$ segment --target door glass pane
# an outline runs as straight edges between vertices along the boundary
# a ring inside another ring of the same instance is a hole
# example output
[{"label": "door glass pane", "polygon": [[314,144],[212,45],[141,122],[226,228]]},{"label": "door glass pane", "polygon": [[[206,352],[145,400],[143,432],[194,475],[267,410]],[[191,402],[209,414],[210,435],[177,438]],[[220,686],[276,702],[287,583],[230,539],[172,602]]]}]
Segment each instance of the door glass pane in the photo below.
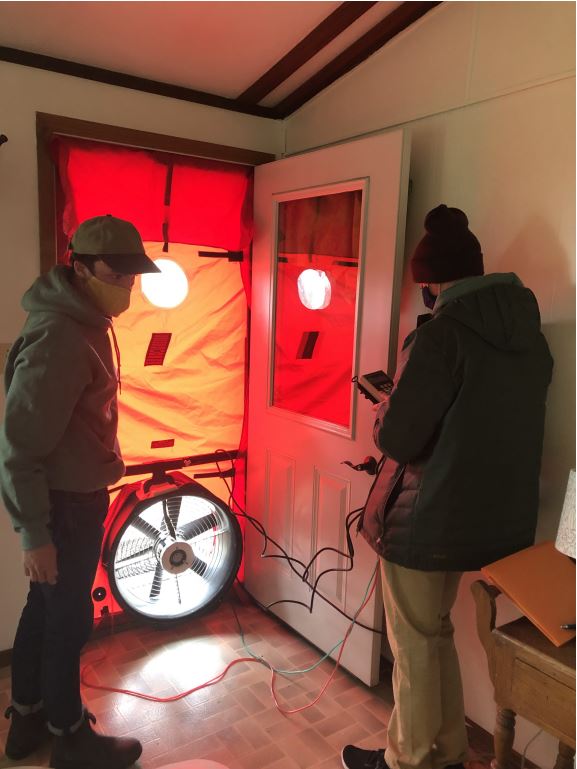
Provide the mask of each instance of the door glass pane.
[{"label": "door glass pane", "polygon": [[272,405],[348,428],[351,418],[351,382],[354,355],[362,196],[362,189],[279,202],[277,240],[273,383]]}]

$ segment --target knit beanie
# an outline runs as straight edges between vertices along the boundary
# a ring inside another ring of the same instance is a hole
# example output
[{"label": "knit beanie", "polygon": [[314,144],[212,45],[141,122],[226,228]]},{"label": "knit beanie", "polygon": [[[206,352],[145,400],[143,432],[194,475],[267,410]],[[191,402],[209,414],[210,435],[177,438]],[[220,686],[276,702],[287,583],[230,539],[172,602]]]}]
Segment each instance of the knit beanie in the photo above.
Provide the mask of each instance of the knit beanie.
[{"label": "knit beanie", "polygon": [[442,204],[431,210],[426,216],[424,224],[426,233],[417,245],[411,260],[411,266],[414,283],[440,283],[484,274],[483,257],[479,242],[475,236],[468,228],[468,218],[462,210]]}]

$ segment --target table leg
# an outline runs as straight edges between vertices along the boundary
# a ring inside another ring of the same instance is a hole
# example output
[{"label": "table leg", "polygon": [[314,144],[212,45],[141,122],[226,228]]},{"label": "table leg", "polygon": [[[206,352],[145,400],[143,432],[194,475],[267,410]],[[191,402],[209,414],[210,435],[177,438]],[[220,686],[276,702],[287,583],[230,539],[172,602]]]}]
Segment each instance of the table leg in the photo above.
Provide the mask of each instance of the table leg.
[{"label": "table leg", "polygon": [[[494,738],[495,759],[492,763],[493,769],[507,769],[510,759],[514,742],[515,730],[515,722],[516,716],[515,712],[509,709],[498,707]],[[559,769],[565,769],[564,767]]]},{"label": "table leg", "polygon": [[573,769],[574,765],[575,750],[561,742],[559,742],[559,749],[557,758],[554,769]]}]

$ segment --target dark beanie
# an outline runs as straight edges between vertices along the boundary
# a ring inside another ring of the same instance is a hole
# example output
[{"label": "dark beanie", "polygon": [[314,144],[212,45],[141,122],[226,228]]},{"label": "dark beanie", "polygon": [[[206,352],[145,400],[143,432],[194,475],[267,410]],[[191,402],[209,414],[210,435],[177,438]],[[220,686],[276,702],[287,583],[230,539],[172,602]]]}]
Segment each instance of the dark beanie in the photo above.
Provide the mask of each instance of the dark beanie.
[{"label": "dark beanie", "polygon": [[414,283],[440,283],[484,274],[483,257],[479,242],[475,236],[468,228],[468,219],[464,212],[457,208],[449,208],[444,203],[431,210],[426,216],[424,224],[426,233],[418,244],[411,259],[411,266]]}]

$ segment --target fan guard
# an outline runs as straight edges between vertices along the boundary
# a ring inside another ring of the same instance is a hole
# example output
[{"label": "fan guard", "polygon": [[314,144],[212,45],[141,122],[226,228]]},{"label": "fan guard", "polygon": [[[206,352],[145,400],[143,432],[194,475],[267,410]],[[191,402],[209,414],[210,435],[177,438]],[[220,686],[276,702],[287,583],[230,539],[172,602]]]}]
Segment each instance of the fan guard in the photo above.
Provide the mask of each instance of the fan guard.
[{"label": "fan guard", "polygon": [[183,489],[162,494],[136,506],[120,530],[111,548],[108,564],[109,580],[116,599],[120,605],[146,619],[162,622],[178,620],[206,611],[219,601],[232,584],[237,574],[242,554],[242,538],[238,521],[226,504],[202,488],[198,483],[195,488],[187,491]]}]

